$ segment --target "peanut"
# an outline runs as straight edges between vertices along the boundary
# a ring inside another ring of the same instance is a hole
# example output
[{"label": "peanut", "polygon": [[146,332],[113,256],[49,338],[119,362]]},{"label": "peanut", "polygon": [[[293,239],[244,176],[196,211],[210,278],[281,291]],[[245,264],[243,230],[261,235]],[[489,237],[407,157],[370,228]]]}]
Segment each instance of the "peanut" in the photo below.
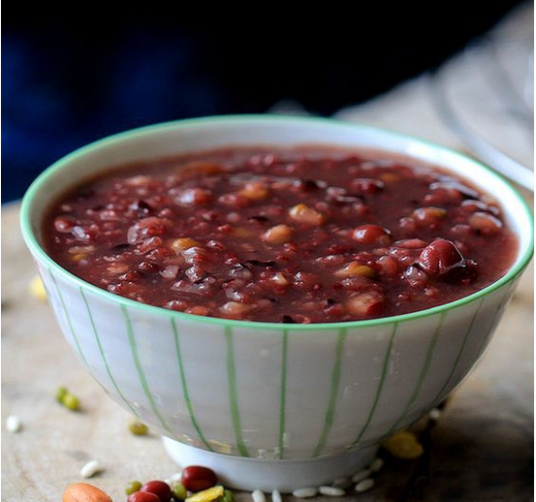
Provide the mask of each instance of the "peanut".
[{"label": "peanut", "polygon": [[87,483],[75,483],[67,486],[62,497],[62,502],[112,502],[111,497],[103,491],[92,485]]}]

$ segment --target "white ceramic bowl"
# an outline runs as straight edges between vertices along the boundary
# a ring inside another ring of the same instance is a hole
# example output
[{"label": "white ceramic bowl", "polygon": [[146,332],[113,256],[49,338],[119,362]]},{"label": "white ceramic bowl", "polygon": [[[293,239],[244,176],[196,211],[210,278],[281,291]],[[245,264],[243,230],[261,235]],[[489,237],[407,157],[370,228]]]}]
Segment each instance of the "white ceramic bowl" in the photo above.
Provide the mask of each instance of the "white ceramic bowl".
[{"label": "white ceramic bowl", "polygon": [[[371,460],[379,440],[415,421],[437,404],[464,378],[483,352],[532,253],[532,216],[518,194],[496,174],[473,160],[443,148],[389,132],[329,120],[262,116],[237,116],[180,121],[127,132],[84,147],[54,164],[33,183],[22,203],[22,231],[47,289],[48,296],[63,332],[89,372],[117,402],[164,435],[167,449],[182,464],[212,465],[225,481],[234,487],[288,490],[313,484],[318,485],[350,474]],[[232,145],[273,145],[286,147],[315,143],[381,150],[441,166],[474,182],[501,202],[508,222],[520,238],[517,260],[505,276],[491,286],[466,298],[421,312],[375,320],[333,324],[288,325],[215,319],[175,312],[134,302],[92,286],[59,267],[42,248],[42,215],[53,199],[79,180],[118,164]]]}]

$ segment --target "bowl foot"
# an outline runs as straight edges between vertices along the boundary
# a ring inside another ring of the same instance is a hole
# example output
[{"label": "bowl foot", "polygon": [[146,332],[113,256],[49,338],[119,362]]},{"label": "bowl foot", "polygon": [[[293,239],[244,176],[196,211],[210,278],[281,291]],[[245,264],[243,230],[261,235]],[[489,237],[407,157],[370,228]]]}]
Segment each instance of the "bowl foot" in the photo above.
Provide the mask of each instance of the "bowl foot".
[{"label": "bowl foot", "polygon": [[223,484],[228,487],[243,490],[251,491],[258,489],[268,493],[275,489],[283,493],[289,493],[298,488],[313,487],[329,484],[338,478],[349,477],[359,470],[369,465],[376,454],[378,447],[374,446],[343,454],[315,459],[275,460],[254,459],[221,454],[200,449],[163,437],[164,447],[173,460],[183,467],[190,465],[199,465],[208,467],[214,470]]}]

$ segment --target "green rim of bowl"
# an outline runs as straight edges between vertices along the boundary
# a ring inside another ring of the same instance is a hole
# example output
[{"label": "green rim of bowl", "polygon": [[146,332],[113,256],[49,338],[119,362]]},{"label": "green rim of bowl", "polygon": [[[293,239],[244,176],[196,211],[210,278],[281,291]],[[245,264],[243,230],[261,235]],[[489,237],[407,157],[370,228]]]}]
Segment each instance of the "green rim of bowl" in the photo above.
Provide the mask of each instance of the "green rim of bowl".
[{"label": "green rim of bowl", "polygon": [[[282,115],[253,115],[227,115],[189,119],[161,123],[134,129],[107,137],[78,149],[57,161],[39,175],[24,195],[21,208],[21,227],[23,237],[31,251],[48,266],[71,281],[105,300],[119,303],[155,315],[162,315],[197,323],[265,330],[279,329],[283,327],[289,331],[363,328],[396,322],[405,322],[438,314],[470,303],[489,294],[517,278],[528,264],[532,256],[534,241],[532,212],[522,196],[500,175],[482,163],[453,150],[428,141],[384,129],[327,118],[286,116]],[[409,141],[442,151],[485,170],[514,194],[525,211],[531,226],[530,239],[523,254],[518,257],[513,267],[501,278],[480,291],[454,301],[428,309],[400,315],[367,320],[327,323],[292,324],[224,319],[194,315],[145,304],[116,295],[91,284],[70,273],[52,260],[37,241],[32,230],[30,217],[33,200],[49,177],[68,163],[96,148],[113,144],[127,138],[169,128],[183,129],[195,125],[211,124],[220,125],[228,123],[245,121],[254,122],[265,122],[270,121],[312,123],[355,128],[362,131],[375,132],[394,139]]]}]

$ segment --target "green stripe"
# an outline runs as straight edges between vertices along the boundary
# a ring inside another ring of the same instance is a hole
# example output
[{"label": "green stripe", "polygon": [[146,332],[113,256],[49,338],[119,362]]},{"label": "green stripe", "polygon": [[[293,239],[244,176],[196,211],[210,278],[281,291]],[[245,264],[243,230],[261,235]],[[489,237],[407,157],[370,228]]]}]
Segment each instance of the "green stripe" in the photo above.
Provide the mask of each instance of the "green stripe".
[{"label": "green stripe", "polygon": [[438,337],[440,331],[444,320],[446,316],[446,311],[440,314],[439,321],[430,342],[425,356],[425,360],[416,385],[402,415],[398,418],[389,431],[388,435],[390,435],[396,431],[402,421],[405,419],[418,397],[429,369]]},{"label": "green stripe", "polygon": [[280,413],[279,418],[280,422],[279,433],[279,458],[283,459],[284,445],[285,422],[286,418],[286,384],[287,362],[288,336],[288,330],[283,330],[282,343],[282,359],[280,393]]},{"label": "green stripe", "polygon": [[380,379],[375,398],[371,409],[364,425],[355,440],[351,443],[350,448],[351,448],[358,444],[368,428],[374,415],[379,402],[388,369],[390,357],[396,333],[398,328],[398,323],[394,323],[392,333],[391,333],[386,353],[384,357]]},{"label": "green stripe", "polygon": [[482,351],[485,344],[491,335],[491,330],[499,315],[504,307],[507,300],[510,294],[510,289],[507,289],[506,293],[504,294],[499,302],[494,314],[490,323],[487,331],[489,331],[488,335],[484,337],[477,351],[477,355]]},{"label": "green stripe", "polygon": [[85,304],[87,311],[93,330],[95,337],[103,362],[108,375],[117,393],[129,408],[134,415],[138,415],[136,411],[120,390],[113,376],[110,368],[107,361],[94,320],[89,304],[81,286],[79,289],[83,300]]},{"label": "green stripe", "polygon": [[239,410],[236,383],[236,369],[235,367],[232,328],[227,326],[225,329],[225,334],[227,350],[227,370],[229,394],[229,401],[230,409],[236,441],[236,447],[240,454],[245,457],[250,457],[249,453],[244,443],[242,433],[242,429]]},{"label": "green stripe", "polygon": [[323,429],[317,445],[314,450],[312,457],[316,457],[320,455],[326,444],[328,436],[333,424],[336,404],[337,400],[340,381],[340,377],[342,365],[342,360],[343,350],[347,332],[345,328],[339,329],[337,344],[335,361],[332,374],[330,395],[329,402],[324,421]]},{"label": "green stripe", "polygon": [[178,331],[173,318],[170,318],[171,326],[174,334],[175,346],[183,394],[184,401],[185,401],[191,422],[197,433],[200,439],[204,444],[208,450],[213,451],[213,449],[205,438],[197,421],[195,416],[190,398],[185,375]]},{"label": "green stripe", "polygon": [[60,289],[55,277],[50,270],[48,270],[49,274],[54,282],[61,304],[65,314],[71,335],[75,343],[77,351],[82,359],[85,366],[89,368],[86,358],[83,352],[77,336],[73,327],[71,319]]},{"label": "green stripe", "polygon": [[173,436],[174,434],[167,423],[162,416],[154,400],[150,390],[140,361],[138,352],[131,320],[126,307],[127,306],[121,305],[121,310],[125,320],[128,338],[135,366],[139,379],[140,383],[152,410],[159,420],[163,428]]},{"label": "green stripe", "polygon": [[447,379],[435,398],[432,402],[437,405],[439,399],[442,398],[443,393],[449,384],[456,370],[467,342],[472,331],[474,324],[483,304],[484,304],[485,298],[483,298],[480,302],[472,318],[456,358],[454,362],[453,366]]}]

